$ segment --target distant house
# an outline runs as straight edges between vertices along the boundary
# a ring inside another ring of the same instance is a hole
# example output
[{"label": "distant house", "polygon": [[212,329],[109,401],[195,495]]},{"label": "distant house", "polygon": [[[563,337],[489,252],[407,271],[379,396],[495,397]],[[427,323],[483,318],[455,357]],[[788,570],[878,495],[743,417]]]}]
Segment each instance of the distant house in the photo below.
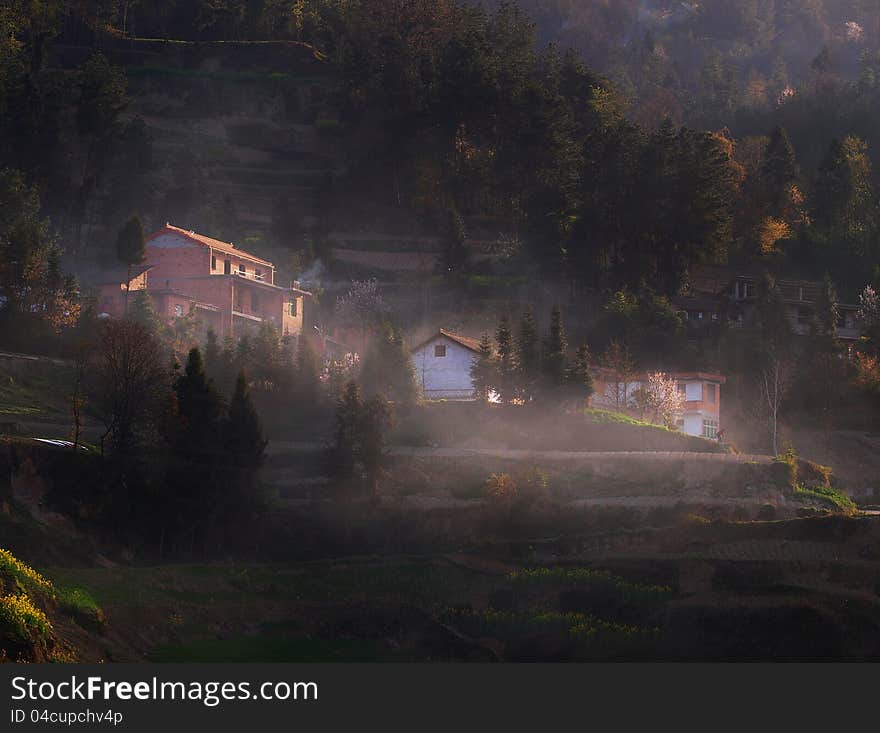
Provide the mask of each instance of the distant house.
[{"label": "distant house", "polygon": [[[676,383],[685,400],[683,413],[676,416],[676,424],[681,432],[689,435],[715,439],[721,426],[721,388],[726,382],[726,378],[718,374],[699,372],[681,372],[668,374]],[[632,408],[637,393],[648,384],[649,374],[638,374],[624,379],[611,370],[598,368],[594,372],[594,384],[595,392],[591,400],[592,406],[602,408],[628,410]]]},{"label": "distant house", "polygon": [[470,372],[474,359],[480,352],[479,341],[440,328],[438,333],[412,350],[414,364],[425,399],[430,400],[444,400],[467,401],[476,399],[474,387]]},{"label": "distant house", "polygon": [[[146,290],[152,298],[154,306],[161,319],[169,321],[192,312],[204,330],[211,328],[222,337],[238,337],[253,330],[265,321],[273,323],[283,334],[298,335],[303,331],[305,302],[312,294],[295,287],[286,288],[276,285],[274,265],[228,243],[168,224],[147,238],[145,265],[132,271],[132,290]],[[126,273],[99,286],[99,311],[115,317],[121,316],[125,308]]]},{"label": "distant house", "polygon": [[[754,275],[740,274],[729,268],[714,266],[695,267],[688,291],[674,299],[673,304],[686,322],[696,327],[718,322],[725,322],[735,328],[746,327],[752,319],[756,302],[760,278]],[[822,283],[813,281],[778,279],[777,283],[784,303],[786,314],[794,332],[801,335],[809,333]],[[839,321],[837,325],[837,338],[850,343],[857,341],[861,336],[861,329],[858,317],[859,305],[851,303],[838,303]]]}]

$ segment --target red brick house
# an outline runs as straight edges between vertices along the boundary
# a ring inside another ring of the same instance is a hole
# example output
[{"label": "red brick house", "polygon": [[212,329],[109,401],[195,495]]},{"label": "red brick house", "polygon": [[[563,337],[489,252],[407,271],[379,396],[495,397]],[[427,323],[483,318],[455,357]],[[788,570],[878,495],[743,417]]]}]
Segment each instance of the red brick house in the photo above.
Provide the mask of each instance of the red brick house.
[{"label": "red brick house", "polygon": [[[146,239],[146,263],[132,271],[131,290],[145,290],[151,295],[155,309],[162,319],[169,321],[192,312],[205,330],[212,328],[222,337],[230,336],[236,338],[252,330],[265,320],[274,323],[283,334],[298,335],[303,331],[305,301],[311,294],[296,287],[285,288],[275,284],[275,265],[228,243],[168,224]],[[118,277],[99,286],[99,310],[113,317],[120,317],[124,311],[127,274],[123,274],[120,282]]]}]

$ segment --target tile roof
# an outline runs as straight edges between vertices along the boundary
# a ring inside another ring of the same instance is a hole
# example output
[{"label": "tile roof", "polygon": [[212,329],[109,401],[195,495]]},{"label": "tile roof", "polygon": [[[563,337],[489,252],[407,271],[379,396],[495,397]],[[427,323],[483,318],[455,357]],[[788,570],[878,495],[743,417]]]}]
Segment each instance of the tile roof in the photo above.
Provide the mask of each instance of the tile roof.
[{"label": "tile roof", "polygon": [[480,341],[475,339],[451,332],[441,328],[438,332],[411,350],[416,351],[438,338],[442,336],[447,338],[472,351],[478,353],[480,352]]},{"label": "tile roof", "polygon": [[191,241],[211,248],[216,251],[241,257],[268,267],[274,268],[273,263],[257,257],[243,250],[237,248],[231,243],[224,242],[207,236],[166,223],[165,227],[152,235],[146,240],[149,241],[157,237],[167,233],[174,233],[182,236]]}]

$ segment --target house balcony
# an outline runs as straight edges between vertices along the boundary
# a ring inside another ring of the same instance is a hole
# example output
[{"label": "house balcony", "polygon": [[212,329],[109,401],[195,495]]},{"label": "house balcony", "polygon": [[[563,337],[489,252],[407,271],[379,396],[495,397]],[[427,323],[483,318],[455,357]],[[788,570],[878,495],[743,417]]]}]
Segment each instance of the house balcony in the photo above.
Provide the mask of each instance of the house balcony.
[{"label": "house balcony", "polygon": [[253,314],[246,313],[238,310],[233,309],[232,314],[233,318],[239,318],[244,319],[251,322],[258,323],[262,323],[264,319],[260,316]]}]

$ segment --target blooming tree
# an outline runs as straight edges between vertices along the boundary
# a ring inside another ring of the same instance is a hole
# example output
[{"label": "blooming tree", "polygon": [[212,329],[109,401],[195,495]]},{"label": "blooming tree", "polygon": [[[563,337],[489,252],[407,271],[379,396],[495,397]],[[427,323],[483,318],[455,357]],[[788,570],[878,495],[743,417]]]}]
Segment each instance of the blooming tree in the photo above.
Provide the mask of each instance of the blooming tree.
[{"label": "blooming tree", "polygon": [[644,405],[652,415],[654,422],[669,425],[673,424],[676,416],[683,411],[685,403],[685,396],[679,391],[677,382],[664,373],[658,372],[651,375],[644,390]]}]

